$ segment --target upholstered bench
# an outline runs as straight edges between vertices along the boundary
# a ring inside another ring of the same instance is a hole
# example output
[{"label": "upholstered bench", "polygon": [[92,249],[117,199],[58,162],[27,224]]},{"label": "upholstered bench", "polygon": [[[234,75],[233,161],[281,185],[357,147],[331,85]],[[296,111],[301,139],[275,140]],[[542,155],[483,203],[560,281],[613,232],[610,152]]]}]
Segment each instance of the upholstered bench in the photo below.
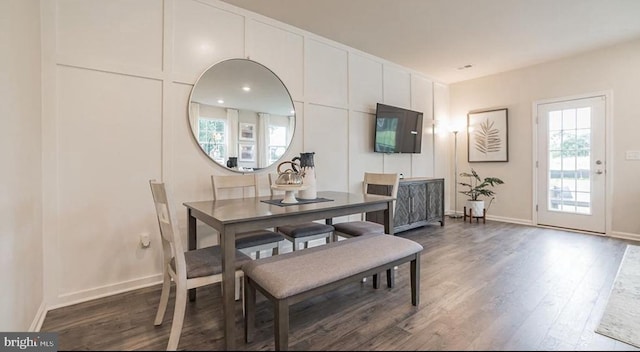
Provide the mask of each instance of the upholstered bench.
[{"label": "upholstered bench", "polygon": [[394,267],[410,261],[411,291],[411,303],[417,307],[419,303],[420,252],[424,249],[420,244],[404,238],[381,234],[358,237],[302,250],[256,260],[243,265],[245,298],[245,338],[248,343],[252,341],[255,322],[256,288],[274,304],[274,330],[276,350],[288,350],[289,306],[306,299],[332,290],[351,282],[359,282],[362,278],[370,275],[374,275],[374,287],[379,273],[387,271],[387,286],[392,287],[391,277]]}]

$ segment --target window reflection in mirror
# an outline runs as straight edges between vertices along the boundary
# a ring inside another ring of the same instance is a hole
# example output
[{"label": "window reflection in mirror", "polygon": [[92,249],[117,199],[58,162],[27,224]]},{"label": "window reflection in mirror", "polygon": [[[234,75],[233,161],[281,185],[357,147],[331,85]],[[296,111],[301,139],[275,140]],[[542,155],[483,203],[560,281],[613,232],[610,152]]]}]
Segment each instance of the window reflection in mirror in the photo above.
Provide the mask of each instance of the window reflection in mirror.
[{"label": "window reflection in mirror", "polygon": [[202,151],[212,160],[223,167],[242,172],[253,171],[267,167],[278,161],[285,153],[292,139],[295,129],[295,113],[290,95],[282,82],[272,71],[260,64],[250,60],[240,59],[230,59],[217,64],[206,70],[195,84],[191,94],[189,109],[189,122],[194,137]]}]

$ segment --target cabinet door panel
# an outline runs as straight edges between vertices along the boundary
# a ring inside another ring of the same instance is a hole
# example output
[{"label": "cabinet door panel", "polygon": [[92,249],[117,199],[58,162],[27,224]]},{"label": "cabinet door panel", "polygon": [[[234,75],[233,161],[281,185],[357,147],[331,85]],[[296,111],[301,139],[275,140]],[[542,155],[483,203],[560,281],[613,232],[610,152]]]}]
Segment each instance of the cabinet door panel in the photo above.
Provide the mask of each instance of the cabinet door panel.
[{"label": "cabinet door panel", "polygon": [[410,222],[416,222],[425,221],[427,218],[427,184],[425,183],[410,184],[411,202],[411,209]]},{"label": "cabinet door panel", "polygon": [[410,196],[410,189],[409,185],[404,185],[400,184],[398,188],[397,201],[396,201],[394,221],[394,227],[398,227],[404,225],[410,224],[410,205],[411,201]]},{"label": "cabinet door panel", "polygon": [[440,220],[444,218],[443,209],[443,203],[444,201],[443,197],[444,185],[442,181],[435,182],[431,182],[427,183],[427,191],[428,195],[426,199],[428,200],[427,207],[428,221],[435,220]]}]

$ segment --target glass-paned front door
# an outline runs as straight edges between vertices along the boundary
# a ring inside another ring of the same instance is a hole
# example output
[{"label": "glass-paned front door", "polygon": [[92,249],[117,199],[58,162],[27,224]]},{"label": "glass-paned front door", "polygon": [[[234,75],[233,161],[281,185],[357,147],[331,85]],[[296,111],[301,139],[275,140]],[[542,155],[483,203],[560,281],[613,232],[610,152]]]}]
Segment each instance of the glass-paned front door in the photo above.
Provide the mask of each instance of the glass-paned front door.
[{"label": "glass-paned front door", "polygon": [[605,97],[597,97],[564,101],[538,105],[538,223],[547,225],[598,232],[605,232],[605,175]]}]

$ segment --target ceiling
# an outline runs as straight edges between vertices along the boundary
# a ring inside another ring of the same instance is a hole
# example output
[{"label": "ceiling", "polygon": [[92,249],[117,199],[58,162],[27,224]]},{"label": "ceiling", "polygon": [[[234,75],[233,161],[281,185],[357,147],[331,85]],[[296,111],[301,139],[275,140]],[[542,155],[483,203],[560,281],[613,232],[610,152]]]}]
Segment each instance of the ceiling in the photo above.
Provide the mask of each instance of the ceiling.
[{"label": "ceiling", "polygon": [[258,13],[418,71],[444,83],[452,83],[533,65],[630,40],[640,37],[640,0],[257,0],[222,0],[228,3]]}]

